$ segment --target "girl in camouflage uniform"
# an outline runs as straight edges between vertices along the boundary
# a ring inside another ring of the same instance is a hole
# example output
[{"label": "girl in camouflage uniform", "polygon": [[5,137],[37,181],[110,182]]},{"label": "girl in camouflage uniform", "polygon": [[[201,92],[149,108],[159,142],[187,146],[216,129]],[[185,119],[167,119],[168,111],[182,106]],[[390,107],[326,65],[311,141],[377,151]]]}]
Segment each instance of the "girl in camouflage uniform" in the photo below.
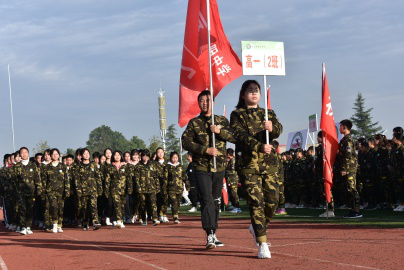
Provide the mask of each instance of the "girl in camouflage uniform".
[{"label": "girl in camouflage uniform", "polygon": [[182,198],[182,194],[184,189],[184,182],[188,192],[190,189],[190,185],[185,172],[182,167],[180,163],[178,162],[179,158],[179,154],[175,151],[170,153],[170,161],[165,168],[164,175],[165,181],[167,185],[168,194],[170,203],[172,207],[172,212],[175,225],[180,223],[179,219],[179,215],[180,203]]},{"label": "girl in camouflage uniform", "polygon": [[[230,125],[233,130],[236,141],[236,168],[241,182],[246,193],[246,197],[249,208],[252,224],[250,227],[250,232],[259,246],[258,255],[259,258],[270,258],[271,256],[268,246],[267,241],[266,229],[275,211],[279,196],[278,192],[279,174],[277,164],[276,149],[270,144],[274,139],[278,138],[282,131],[283,127],[279,122],[274,111],[268,109],[268,121],[265,120],[266,110],[258,106],[261,95],[260,84],[254,80],[248,80],[242,85],[236,110],[231,113]],[[266,134],[267,130],[269,134],[269,142],[266,142]]]}]

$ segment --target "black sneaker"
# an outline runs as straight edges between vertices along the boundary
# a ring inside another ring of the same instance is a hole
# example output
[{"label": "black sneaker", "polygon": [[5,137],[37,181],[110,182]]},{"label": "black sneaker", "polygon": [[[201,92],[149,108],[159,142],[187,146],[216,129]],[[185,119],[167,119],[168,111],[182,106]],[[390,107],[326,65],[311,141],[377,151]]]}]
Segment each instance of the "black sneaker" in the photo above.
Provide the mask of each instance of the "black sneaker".
[{"label": "black sneaker", "polygon": [[214,234],[210,234],[207,236],[207,240],[206,249],[212,249],[216,248],[215,239]]},{"label": "black sneaker", "polygon": [[214,239],[214,243],[217,247],[221,247],[225,245],[217,239],[216,234],[213,234]]},{"label": "black sneaker", "polygon": [[353,219],[358,218],[362,218],[363,216],[361,213],[353,211],[350,211],[349,214],[344,216],[344,218],[349,218]]}]

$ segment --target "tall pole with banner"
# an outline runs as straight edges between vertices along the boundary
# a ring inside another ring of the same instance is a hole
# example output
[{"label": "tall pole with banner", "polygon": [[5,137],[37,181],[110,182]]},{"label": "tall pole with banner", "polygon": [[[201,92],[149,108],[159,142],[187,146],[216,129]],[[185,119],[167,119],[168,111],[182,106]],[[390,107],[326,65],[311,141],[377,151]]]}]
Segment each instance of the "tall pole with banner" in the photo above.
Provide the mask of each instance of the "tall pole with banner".
[{"label": "tall pole with banner", "polygon": [[[264,86],[265,112],[265,120],[268,121],[268,109],[267,80],[266,76],[285,76],[285,67],[284,46],[283,42],[261,41],[241,41],[242,53],[242,57],[243,75],[263,75],[264,82]],[[269,131],[266,131],[266,143],[269,144]]]}]

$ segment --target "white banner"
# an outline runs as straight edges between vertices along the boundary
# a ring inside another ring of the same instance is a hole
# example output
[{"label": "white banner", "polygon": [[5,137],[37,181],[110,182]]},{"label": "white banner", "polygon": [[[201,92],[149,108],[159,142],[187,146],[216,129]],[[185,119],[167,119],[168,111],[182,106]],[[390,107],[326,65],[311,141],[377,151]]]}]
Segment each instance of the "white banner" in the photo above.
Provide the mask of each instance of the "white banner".
[{"label": "white banner", "polygon": [[242,57],[243,75],[275,75],[285,76],[285,67],[284,46],[283,42],[263,41],[241,41],[242,51]]},{"label": "white banner", "polygon": [[305,150],[307,145],[308,131],[309,133],[308,129],[304,129],[304,130],[297,131],[289,133],[288,138],[287,146],[287,150],[300,148],[304,150]]}]

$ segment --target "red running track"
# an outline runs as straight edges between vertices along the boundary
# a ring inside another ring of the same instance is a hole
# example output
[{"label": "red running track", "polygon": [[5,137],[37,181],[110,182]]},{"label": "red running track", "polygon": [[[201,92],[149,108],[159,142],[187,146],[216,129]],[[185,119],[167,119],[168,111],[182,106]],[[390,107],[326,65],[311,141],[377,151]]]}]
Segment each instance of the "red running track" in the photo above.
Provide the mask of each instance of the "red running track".
[{"label": "red running track", "polygon": [[210,250],[205,250],[205,235],[201,228],[200,221],[197,217],[182,218],[182,223],[178,225],[171,223],[154,226],[129,225],[124,229],[103,226],[99,231],[83,231],[77,228],[66,228],[64,233],[53,234],[34,229],[34,235],[22,236],[7,230],[1,224],[0,231],[0,269],[111,269],[267,269],[404,269],[404,229],[386,229],[314,224],[298,224],[275,221],[269,226],[272,259],[257,259],[257,250],[248,231],[249,220],[225,219],[221,220],[217,236],[226,246]]}]

